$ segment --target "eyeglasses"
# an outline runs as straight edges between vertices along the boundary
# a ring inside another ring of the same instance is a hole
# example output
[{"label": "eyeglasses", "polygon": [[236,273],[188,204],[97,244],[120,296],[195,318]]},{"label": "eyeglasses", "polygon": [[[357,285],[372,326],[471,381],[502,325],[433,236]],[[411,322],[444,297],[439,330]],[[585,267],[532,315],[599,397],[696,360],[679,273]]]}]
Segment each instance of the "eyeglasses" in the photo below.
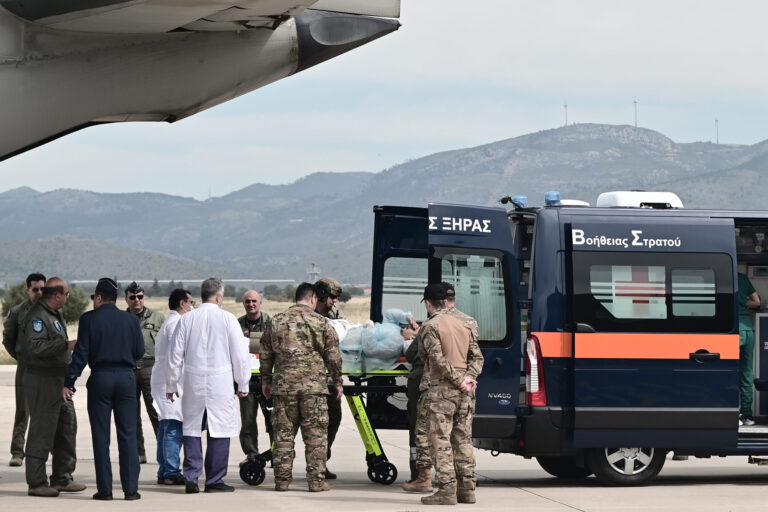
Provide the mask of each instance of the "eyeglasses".
[{"label": "eyeglasses", "polygon": [[41,292],[43,291],[43,287],[34,287],[29,289],[34,293]]},{"label": "eyeglasses", "polygon": [[142,300],[144,299],[144,295],[142,294],[140,295],[130,295],[129,294],[128,299],[132,301],[135,300]]},{"label": "eyeglasses", "polygon": [[328,297],[334,300],[338,300],[338,296],[332,294],[328,294]]}]

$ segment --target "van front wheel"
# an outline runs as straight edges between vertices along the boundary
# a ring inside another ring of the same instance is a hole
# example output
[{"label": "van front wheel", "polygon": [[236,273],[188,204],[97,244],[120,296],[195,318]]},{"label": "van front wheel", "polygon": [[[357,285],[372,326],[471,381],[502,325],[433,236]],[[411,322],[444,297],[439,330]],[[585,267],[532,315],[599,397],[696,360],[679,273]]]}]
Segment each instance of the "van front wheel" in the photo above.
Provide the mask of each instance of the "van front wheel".
[{"label": "van front wheel", "polygon": [[659,473],[665,462],[666,450],[657,448],[603,448],[587,450],[586,460],[589,467],[603,484],[611,486],[638,486],[647,484]]},{"label": "van front wheel", "polygon": [[549,474],[559,478],[570,479],[577,479],[586,478],[593,473],[589,468],[578,466],[576,457],[556,456],[548,457],[536,457],[537,461],[542,468]]}]

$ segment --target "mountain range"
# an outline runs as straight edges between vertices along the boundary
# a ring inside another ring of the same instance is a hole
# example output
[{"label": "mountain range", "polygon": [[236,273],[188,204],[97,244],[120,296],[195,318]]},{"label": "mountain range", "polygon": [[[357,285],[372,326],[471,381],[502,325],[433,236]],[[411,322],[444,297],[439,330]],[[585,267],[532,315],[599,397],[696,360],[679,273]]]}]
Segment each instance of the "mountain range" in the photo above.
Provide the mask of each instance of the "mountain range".
[{"label": "mountain range", "polygon": [[752,145],[728,145],[705,142],[677,143],[657,131],[622,125],[580,124],[542,131],[474,147],[443,152],[399,164],[377,173],[314,173],[287,185],[255,184],[226,195],[202,201],[158,193],[107,194],[66,188],[43,193],[24,187],[0,194],[0,279],[19,280],[34,268],[73,279],[91,279],[105,275],[171,278],[212,274],[228,277],[305,280],[307,268],[315,261],[323,275],[331,275],[346,283],[368,283],[370,272],[374,205],[426,206],[429,201],[493,205],[504,195],[527,194],[530,205],[542,204],[545,191],[558,189],[563,197],[593,202],[601,191],[630,189],[669,190],[678,193],[687,208],[765,209],[768,189],[768,140]]}]

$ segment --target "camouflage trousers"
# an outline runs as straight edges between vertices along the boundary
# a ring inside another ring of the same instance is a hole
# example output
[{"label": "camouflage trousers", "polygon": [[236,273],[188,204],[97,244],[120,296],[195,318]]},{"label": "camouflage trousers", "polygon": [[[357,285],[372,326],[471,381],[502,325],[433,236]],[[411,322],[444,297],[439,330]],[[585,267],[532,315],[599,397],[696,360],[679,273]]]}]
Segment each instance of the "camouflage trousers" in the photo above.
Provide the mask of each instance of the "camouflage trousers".
[{"label": "camouflage trousers", "polygon": [[427,429],[431,457],[435,467],[437,484],[439,489],[452,492],[475,489],[475,462],[471,437],[476,397],[467,395],[451,385],[437,384],[432,386],[426,391]]},{"label": "camouflage trousers", "polygon": [[273,467],[275,482],[292,482],[295,437],[300,427],[305,448],[306,476],[309,488],[322,486],[325,479],[328,421],[327,396],[322,394],[310,394],[306,395],[273,395],[272,425],[274,438],[273,459]]},{"label": "camouflage trousers", "polygon": [[432,468],[432,460],[428,435],[428,415],[429,409],[428,396],[428,392],[419,393],[419,395],[416,407],[416,416],[413,435],[414,441],[414,446],[416,451],[415,458],[415,464],[416,468]]}]

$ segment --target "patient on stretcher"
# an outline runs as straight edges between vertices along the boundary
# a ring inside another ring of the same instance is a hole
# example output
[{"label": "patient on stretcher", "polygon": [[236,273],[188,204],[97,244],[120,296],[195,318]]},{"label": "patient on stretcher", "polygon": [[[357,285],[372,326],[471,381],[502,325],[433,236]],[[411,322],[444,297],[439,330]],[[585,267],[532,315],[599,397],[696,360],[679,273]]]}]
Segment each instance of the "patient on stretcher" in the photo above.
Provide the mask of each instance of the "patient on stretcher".
[{"label": "patient on stretcher", "polygon": [[411,340],[405,340],[402,335],[402,327],[409,327],[408,332],[418,327],[411,314],[398,309],[390,309],[385,312],[383,323],[375,323],[369,320],[364,324],[355,324],[343,319],[333,319],[329,320],[339,336],[344,372],[352,374],[370,373],[375,371],[391,369],[398,358],[403,355]]}]

